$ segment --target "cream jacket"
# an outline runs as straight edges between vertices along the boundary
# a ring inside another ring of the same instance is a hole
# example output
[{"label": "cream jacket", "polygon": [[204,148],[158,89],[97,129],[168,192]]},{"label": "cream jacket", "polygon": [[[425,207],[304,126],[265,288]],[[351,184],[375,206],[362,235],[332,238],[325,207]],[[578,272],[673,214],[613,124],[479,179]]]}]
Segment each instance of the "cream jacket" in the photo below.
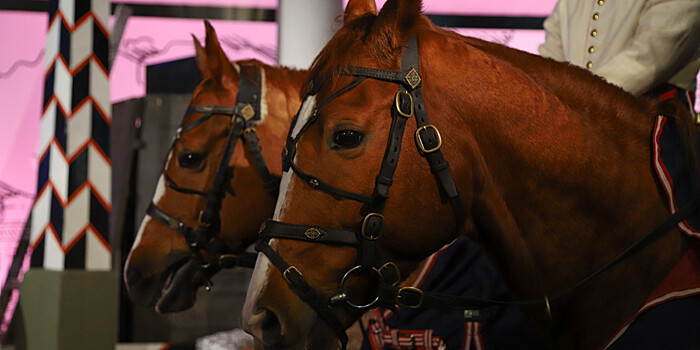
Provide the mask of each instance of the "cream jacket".
[{"label": "cream jacket", "polygon": [[638,96],[661,83],[668,83],[690,91],[696,89],[696,78],[700,65],[700,0],[559,0],[550,16],[545,20],[546,40],[538,49],[541,55],[589,69],[596,74]]}]

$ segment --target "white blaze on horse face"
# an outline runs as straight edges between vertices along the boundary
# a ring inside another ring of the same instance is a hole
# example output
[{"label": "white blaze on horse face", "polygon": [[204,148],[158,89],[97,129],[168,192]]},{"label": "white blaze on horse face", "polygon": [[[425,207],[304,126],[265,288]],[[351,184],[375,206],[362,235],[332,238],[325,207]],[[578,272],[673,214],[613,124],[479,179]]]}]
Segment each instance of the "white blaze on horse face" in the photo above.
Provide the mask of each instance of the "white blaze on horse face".
[{"label": "white blaze on horse face", "polygon": [[261,67],[260,69],[261,75],[261,95],[260,99],[261,103],[260,107],[261,119],[258,125],[263,123],[265,119],[265,118],[268,114],[268,106],[266,98],[267,94],[266,79],[266,74],[265,69]]},{"label": "white blaze on horse face", "polygon": [[300,108],[295,126],[290,136],[293,138],[296,138],[302,127],[308,122],[312,115],[316,105],[316,97],[317,96],[313,95],[306,98]]},{"label": "white blaze on horse face", "polygon": [[[290,135],[292,139],[296,138],[304,125],[308,122],[311,117],[316,105],[316,96],[308,96],[300,108],[300,110],[294,128]],[[281,179],[279,193],[273,218],[275,220],[279,220],[284,213],[283,212],[287,205],[287,194],[291,187],[291,182],[293,177],[291,171],[288,171],[283,174]],[[293,160],[294,164],[296,160],[296,154]]]},{"label": "white blaze on horse face", "polygon": [[[126,264],[127,266],[131,258],[131,254],[133,251],[139,244],[144,234],[145,229],[149,223],[152,219],[149,215],[145,215],[140,226],[136,237],[132,245],[129,256],[128,255]],[[166,188],[165,178],[163,174],[161,174],[152,200],[153,203],[158,204],[160,200],[164,197]],[[171,150],[166,161],[165,168],[163,169],[167,169],[171,160],[173,151]]]},{"label": "white blaze on horse face", "polygon": [[[259,327],[262,322],[263,313],[254,314],[257,302],[265,287],[270,267],[270,260],[263,254],[259,252],[254,271],[250,282],[242,312],[242,319],[243,325],[259,339],[262,339],[262,331]],[[295,178],[290,170],[282,174],[280,185],[279,193],[273,218],[275,220],[281,220],[286,208],[286,200],[288,191],[292,188],[292,183]],[[309,120],[315,107],[316,101],[315,96],[310,96],[305,100],[300,109],[296,124],[291,134],[292,139],[296,137],[304,124]],[[270,246],[275,250],[276,243],[276,239],[270,239]]]}]

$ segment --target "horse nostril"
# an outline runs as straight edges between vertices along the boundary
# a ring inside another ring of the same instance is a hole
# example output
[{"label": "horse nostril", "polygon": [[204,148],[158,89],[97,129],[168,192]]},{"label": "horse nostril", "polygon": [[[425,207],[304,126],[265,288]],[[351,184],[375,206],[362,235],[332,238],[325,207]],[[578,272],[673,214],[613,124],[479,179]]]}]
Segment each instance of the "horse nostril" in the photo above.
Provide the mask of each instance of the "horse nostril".
[{"label": "horse nostril", "polygon": [[282,341],[282,332],[281,325],[277,316],[275,313],[268,309],[265,309],[263,319],[261,323],[261,327],[263,335],[263,340],[264,344],[269,345],[279,345]]},{"label": "horse nostril", "polygon": [[143,273],[139,270],[135,268],[130,268],[127,270],[126,277],[126,281],[128,286],[134,286],[138,284],[143,278]]}]

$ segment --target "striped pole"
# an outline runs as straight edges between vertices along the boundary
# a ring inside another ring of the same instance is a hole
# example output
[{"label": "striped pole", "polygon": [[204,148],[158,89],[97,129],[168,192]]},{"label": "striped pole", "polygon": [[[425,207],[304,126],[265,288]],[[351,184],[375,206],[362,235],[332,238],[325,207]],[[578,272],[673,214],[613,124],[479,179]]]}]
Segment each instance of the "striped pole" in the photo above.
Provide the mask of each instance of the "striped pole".
[{"label": "striped pole", "polygon": [[109,131],[111,120],[111,106],[109,97],[108,52],[108,33],[109,2],[105,0],[50,0],[50,20],[46,43],[44,108],[40,125],[38,193],[32,211],[31,234],[30,239],[32,250],[31,266],[60,271],[66,269],[111,270],[111,251],[108,236],[108,216],[111,206],[111,165],[109,157]]},{"label": "striped pole", "polygon": [[32,209],[30,225],[31,269],[24,275],[20,295],[24,324],[26,350],[113,349],[116,341],[118,284],[118,274],[113,270],[108,224],[111,207],[111,186],[112,176],[109,145],[111,110],[109,91],[108,56],[109,38],[108,23],[110,8],[109,0],[49,0],[49,23],[45,54],[45,86],[43,111],[40,123],[38,191]]}]

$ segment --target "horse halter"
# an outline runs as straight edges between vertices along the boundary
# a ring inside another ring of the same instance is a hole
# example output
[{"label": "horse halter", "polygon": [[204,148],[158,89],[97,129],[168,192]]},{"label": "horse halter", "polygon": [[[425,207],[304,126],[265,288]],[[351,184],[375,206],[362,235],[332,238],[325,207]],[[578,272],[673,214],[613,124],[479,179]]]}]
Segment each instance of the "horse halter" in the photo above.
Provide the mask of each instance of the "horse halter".
[{"label": "horse halter", "polygon": [[[225,192],[235,196],[230,183],[233,176],[233,169],[229,164],[238,139],[242,139],[252,156],[259,175],[268,194],[276,198],[279,186],[279,179],[271,175],[264,160],[255,127],[261,119],[260,110],[262,95],[261,91],[262,83],[260,68],[253,65],[240,65],[239,89],[236,106],[200,105],[189,105],[184,118],[195,113],[204,113],[204,115],[188,125],[179,128],[170,148],[171,150],[185,133],[194,129],[214,116],[224,116],[232,118],[225,148],[216,172],[211,188],[205,192],[179,186],[169,177],[164,165],[162,173],[167,185],[174,190],[181,193],[199,195],[206,198],[205,207],[199,214],[197,228],[193,229],[178,218],[168,214],[151,201],[147,209],[147,215],[162,223],[185,238],[191,252],[190,258],[198,262],[206,282],[205,288],[208,292],[212,284],[210,278],[222,268],[231,268],[237,266],[253,268],[258,254],[252,253],[234,254],[218,235],[220,228],[220,211]],[[208,260],[202,254],[203,250],[208,252]]]},{"label": "horse halter", "polygon": [[[311,117],[300,129],[299,133],[293,137],[292,133],[298,121],[298,115],[294,118],[282,157],[284,171],[291,170],[313,189],[320,190],[336,196],[364,203],[360,213],[363,218],[353,231],[310,225],[294,225],[268,219],[261,228],[260,236],[256,244],[256,250],[266,255],[281,272],[291,289],[306,303],[334,330],[344,349],[347,343],[345,328],[332,309],[333,305],[343,304],[360,309],[376,306],[392,307],[396,305],[413,308],[421,306],[424,295],[419,289],[409,287],[399,288],[400,274],[397,266],[382,257],[375,243],[381,236],[384,223],[383,210],[399,159],[406,122],[414,115],[417,124],[415,143],[419,152],[428,162],[442,196],[450,202],[454,212],[458,231],[466,220],[462,201],[441,150],[442,141],[438,129],[430,123],[421,92],[422,79],[420,75],[417,40],[415,36],[409,39],[401,59],[401,71],[396,71],[354,66],[341,66],[311,80],[307,90],[307,97],[316,95],[324,83],[335,73],[345,76],[356,77],[352,82],[334,93],[317,105]],[[293,162],[300,137],[317,119],[320,112],[329,102],[363,82],[367,78],[390,82],[399,85],[391,110],[392,121],[388,141],[372,195],[368,196],[329,185],[319,178],[306,173],[297,167]],[[359,249],[356,265],[345,273],[340,283],[341,292],[326,300],[307,282],[297,268],[288,264],[281,256],[270,247],[269,242],[272,238],[297,240],[307,242],[347,246]],[[375,275],[378,286],[377,295],[367,302],[354,302],[345,290],[347,278],[363,271]]]}]

